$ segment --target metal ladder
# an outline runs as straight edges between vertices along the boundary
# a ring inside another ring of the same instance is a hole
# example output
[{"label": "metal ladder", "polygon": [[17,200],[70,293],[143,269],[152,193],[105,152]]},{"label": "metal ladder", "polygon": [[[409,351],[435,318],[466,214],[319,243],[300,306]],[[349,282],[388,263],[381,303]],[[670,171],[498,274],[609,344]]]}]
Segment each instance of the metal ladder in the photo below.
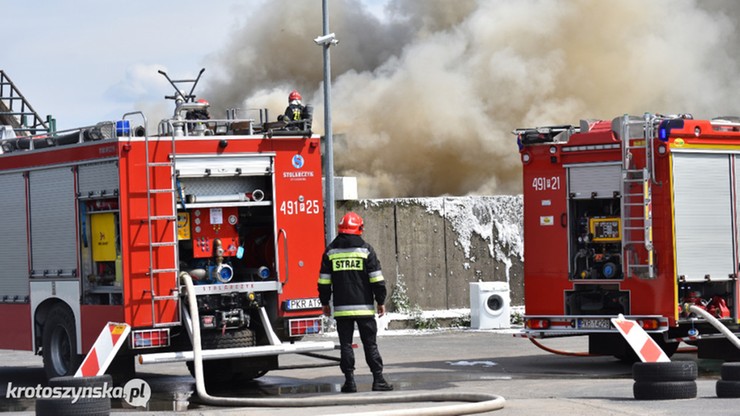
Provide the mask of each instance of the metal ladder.
[{"label": "metal ladder", "polygon": [[[45,120],[36,112],[3,70],[0,70],[0,125],[8,125],[12,127],[15,132],[25,136],[47,133],[50,131],[49,125],[52,118]],[[31,123],[27,122],[30,116]]]},{"label": "metal ladder", "polygon": [[[651,199],[652,185],[655,181],[654,170],[654,157],[652,149],[653,140],[655,136],[654,126],[655,116],[646,113],[642,119],[631,119],[627,114],[620,119],[620,137],[622,141],[621,202],[622,231],[621,238],[623,253],[623,269],[626,277],[635,276],[651,279],[655,277],[654,255],[652,233],[652,203]],[[641,136],[631,136],[631,126],[640,126],[642,131]],[[641,154],[644,158],[644,163],[638,163],[635,156]],[[643,255],[637,250],[638,246],[644,248]]]},{"label": "metal ladder", "polygon": [[[170,149],[168,161],[164,162],[153,161],[150,152],[150,136],[146,133],[145,139],[147,200],[147,215],[149,255],[149,272],[151,296],[152,322],[153,327],[164,327],[180,325],[181,304],[178,279],[179,263],[177,221],[176,172],[175,163],[176,147],[174,134],[168,137]],[[157,303],[175,300],[177,317],[174,322],[157,322]],[[160,267],[157,262],[155,254],[161,248],[172,247],[174,268]],[[167,276],[172,275],[173,283],[173,288],[170,294],[157,294],[155,286],[155,279],[159,276]],[[163,188],[154,186],[152,177],[154,169],[169,169],[170,179],[168,187]],[[171,197],[171,202],[168,212],[162,213],[162,208],[158,207],[155,212],[153,199],[165,193]],[[154,239],[153,230],[155,224],[166,222],[165,228],[169,227],[172,231]]]}]

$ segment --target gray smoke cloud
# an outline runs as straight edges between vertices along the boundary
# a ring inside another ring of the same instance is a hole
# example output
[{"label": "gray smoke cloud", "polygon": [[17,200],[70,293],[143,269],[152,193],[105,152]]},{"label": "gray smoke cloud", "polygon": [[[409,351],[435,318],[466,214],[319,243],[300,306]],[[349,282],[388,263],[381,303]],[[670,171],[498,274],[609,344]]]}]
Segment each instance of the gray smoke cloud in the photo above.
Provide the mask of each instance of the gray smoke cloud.
[{"label": "gray smoke cloud", "polygon": [[[595,118],[609,119],[625,113],[693,113],[697,118],[740,113],[738,62],[734,54],[740,5],[733,1],[655,0],[651,1],[537,0],[496,1],[390,0],[386,6],[386,18],[378,19],[357,0],[330,1],[330,28],[341,41],[331,49],[333,130],[335,134],[335,168],[338,175],[357,176],[362,198],[515,193],[521,192],[521,166],[512,128],[574,123],[580,119]],[[300,89],[306,103],[315,106],[314,131],[323,132],[322,49],[311,40],[322,33],[321,2],[271,0],[261,4],[249,21],[235,32],[232,43],[210,58],[218,67],[205,95],[217,108],[239,103],[243,108],[269,108],[273,118],[284,110],[289,90]]]}]

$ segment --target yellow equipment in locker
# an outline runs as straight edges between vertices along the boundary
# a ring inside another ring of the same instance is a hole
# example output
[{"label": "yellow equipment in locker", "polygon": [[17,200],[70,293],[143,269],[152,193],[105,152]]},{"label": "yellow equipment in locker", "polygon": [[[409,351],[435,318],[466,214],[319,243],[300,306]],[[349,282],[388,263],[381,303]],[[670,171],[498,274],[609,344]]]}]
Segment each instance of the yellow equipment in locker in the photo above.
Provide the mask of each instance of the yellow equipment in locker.
[{"label": "yellow equipment in locker", "polygon": [[98,213],[91,215],[91,229],[92,253],[93,261],[100,262],[115,261],[117,256],[115,214],[113,213]]},{"label": "yellow equipment in locker", "polygon": [[177,224],[178,240],[191,240],[190,220],[190,216],[189,212],[177,212]]},{"label": "yellow equipment in locker", "polygon": [[618,217],[594,217],[589,219],[589,232],[593,235],[592,242],[617,242],[621,241],[621,219]]}]

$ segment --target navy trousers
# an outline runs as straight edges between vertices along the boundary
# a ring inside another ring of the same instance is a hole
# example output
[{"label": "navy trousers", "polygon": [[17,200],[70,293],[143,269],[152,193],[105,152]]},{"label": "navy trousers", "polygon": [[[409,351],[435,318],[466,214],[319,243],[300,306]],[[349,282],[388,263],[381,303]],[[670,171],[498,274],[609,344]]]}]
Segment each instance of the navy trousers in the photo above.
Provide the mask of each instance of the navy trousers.
[{"label": "navy trousers", "polygon": [[365,360],[371,371],[374,375],[378,375],[382,374],[383,368],[383,362],[378,349],[376,340],[377,328],[377,324],[373,316],[369,318],[342,318],[336,319],[337,328],[340,344],[340,369],[345,374],[353,372],[355,368],[355,359],[352,344],[354,328],[356,323],[358,328],[365,355]]}]

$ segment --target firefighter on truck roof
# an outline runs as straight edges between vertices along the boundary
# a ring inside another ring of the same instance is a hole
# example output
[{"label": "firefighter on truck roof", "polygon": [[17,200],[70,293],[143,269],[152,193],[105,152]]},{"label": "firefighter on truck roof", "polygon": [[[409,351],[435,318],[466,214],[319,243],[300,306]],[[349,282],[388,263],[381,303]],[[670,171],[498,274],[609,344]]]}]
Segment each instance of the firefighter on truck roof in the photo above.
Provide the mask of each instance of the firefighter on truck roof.
[{"label": "firefighter on truck roof", "polygon": [[293,90],[289,95],[288,100],[289,104],[286,109],[284,115],[286,120],[293,121],[299,121],[303,119],[303,115],[305,108],[302,104],[302,96],[297,90]]},{"label": "firefighter on truck roof", "polygon": [[312,107],[302,105],[302,95],[296,90],[292,90],[289,95],[288,100],[289,103],[283,115],[281,115],[277,118],[281,121],[288,123],[287,130],[307,130],[311,128],[312,112]]},{"label": "firefighter on truck roof", "polygon": [[357,388],[354,379],[354,356],[352,341],[355,323],[359,330],[366,361],[373,375],[372,391],[393,391],[393,386],[387,383],[383,376],[383,362],[376,343],[377,325],[375,320],[376,302],[378,315],[383,316],[385,312],[386,289],[380,263],[373,248],[361,238],[364,227],[362,218],[354,212],[349,212],[341,220],[338,227],[339,234],[329,245],[323,254],[318,286],[321,304],[325,315],[331,316],[330,300],[333,294],[334,312],[340,343],[340,368],[345,376],[345,382],[340,391],[346,393],[356,392]]}]

